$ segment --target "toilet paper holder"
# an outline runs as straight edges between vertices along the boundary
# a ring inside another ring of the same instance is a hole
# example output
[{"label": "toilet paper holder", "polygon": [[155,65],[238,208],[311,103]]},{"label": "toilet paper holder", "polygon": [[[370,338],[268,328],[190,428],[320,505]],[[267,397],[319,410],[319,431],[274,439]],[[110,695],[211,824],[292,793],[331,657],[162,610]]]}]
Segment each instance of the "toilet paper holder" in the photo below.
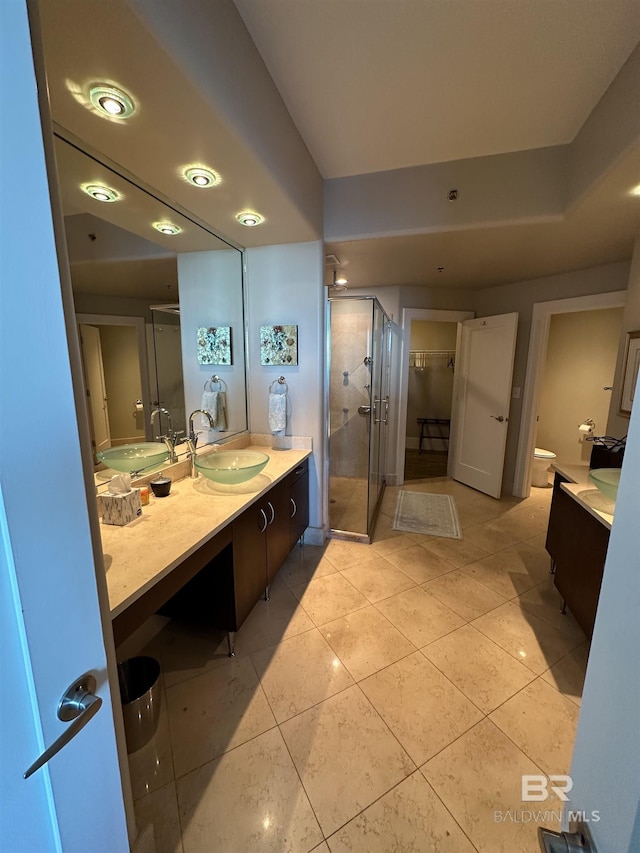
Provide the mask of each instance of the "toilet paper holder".
[{"label": "toilet paper holder", "polygon": [[586,418],[582,423],[578,425],[579,432],[583,434],[592,435],[594,431],[595,427],[595,421],[591,418]]}]

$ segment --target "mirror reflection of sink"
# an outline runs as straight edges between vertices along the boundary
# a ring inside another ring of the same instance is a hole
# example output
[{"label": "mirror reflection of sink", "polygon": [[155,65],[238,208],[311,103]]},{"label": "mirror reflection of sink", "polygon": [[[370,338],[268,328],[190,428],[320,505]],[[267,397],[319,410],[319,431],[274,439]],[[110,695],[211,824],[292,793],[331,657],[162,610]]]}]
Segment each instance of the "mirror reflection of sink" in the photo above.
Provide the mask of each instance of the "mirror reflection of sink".
[{"label": "mirror reflection of sink", "polygon": [[615,503],[617,496],[621,470],[620,468],[602,468],[589,470],[589,478],[603,495]]},{"label": "mirror reflection of sink", "polygon": [[98,459],[110,468],[121,472],[130,473],[150,469],[167,461],[169,457],[169,451],[164,443],[154,442],[142,442],[134,444],[126,444],[106,449],[97,453]]},{"label": "mirror reflection of sink", "polygon": [[244,482],[254,477],[260,473],[269,461],[269,455],[254,451],[237,450],[239,451],[222,451],[212,452],[196,458],[195,467],[201,474],[214,482],[228,484],[236,484]]}]

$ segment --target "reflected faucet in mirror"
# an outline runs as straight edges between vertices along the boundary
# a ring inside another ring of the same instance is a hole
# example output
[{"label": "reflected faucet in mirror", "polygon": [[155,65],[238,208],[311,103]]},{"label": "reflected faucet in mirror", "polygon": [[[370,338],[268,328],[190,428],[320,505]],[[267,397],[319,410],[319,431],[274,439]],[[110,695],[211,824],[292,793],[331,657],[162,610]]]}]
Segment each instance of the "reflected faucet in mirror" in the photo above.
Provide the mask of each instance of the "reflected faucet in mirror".
[{"label": "reflected faucet in mirror", "polygon": [[191,478],[196,479],[200,475],[195,465],[196,456],[197,436],[195,432],[193,421],[194,416],[198,414],[204,415],[208,419],[211,430],[215,428],[214,420],[209,412],[203,409],[195,409],[190,415],[188,421],[189,432],[188,436],[185,440],[189,447],[189,453],[191,465]]}]

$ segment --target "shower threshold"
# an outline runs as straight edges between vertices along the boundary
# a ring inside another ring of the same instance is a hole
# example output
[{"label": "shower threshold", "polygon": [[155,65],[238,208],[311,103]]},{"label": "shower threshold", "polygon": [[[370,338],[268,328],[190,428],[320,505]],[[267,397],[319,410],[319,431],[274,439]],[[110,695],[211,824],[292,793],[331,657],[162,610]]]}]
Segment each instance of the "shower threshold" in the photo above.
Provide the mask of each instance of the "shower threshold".
[{"label": "shower threshold", "polygon": [[386,481],[382,481],[380,490],[374,511],[367,532],[363,533],[334,528],[330,528],[327,534],[328,538],[359,542],[371,545],[377,519],[381,505],[386,486]]}]

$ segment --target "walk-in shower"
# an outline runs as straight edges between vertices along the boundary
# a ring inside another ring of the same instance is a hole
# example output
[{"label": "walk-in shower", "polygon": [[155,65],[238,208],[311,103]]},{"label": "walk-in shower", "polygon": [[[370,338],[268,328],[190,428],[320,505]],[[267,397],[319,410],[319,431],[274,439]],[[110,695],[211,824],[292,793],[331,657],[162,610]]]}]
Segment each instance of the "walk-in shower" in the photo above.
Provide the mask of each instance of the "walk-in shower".
[{"label": "walk-in shower", "polygon": [[370,541],[385,484],[387,433],[389,410],[389,367],[391,343],[391,322],[376,298],[348,296],[328,299],[328,393],[329,497],[328,522],[331,536]]}]

